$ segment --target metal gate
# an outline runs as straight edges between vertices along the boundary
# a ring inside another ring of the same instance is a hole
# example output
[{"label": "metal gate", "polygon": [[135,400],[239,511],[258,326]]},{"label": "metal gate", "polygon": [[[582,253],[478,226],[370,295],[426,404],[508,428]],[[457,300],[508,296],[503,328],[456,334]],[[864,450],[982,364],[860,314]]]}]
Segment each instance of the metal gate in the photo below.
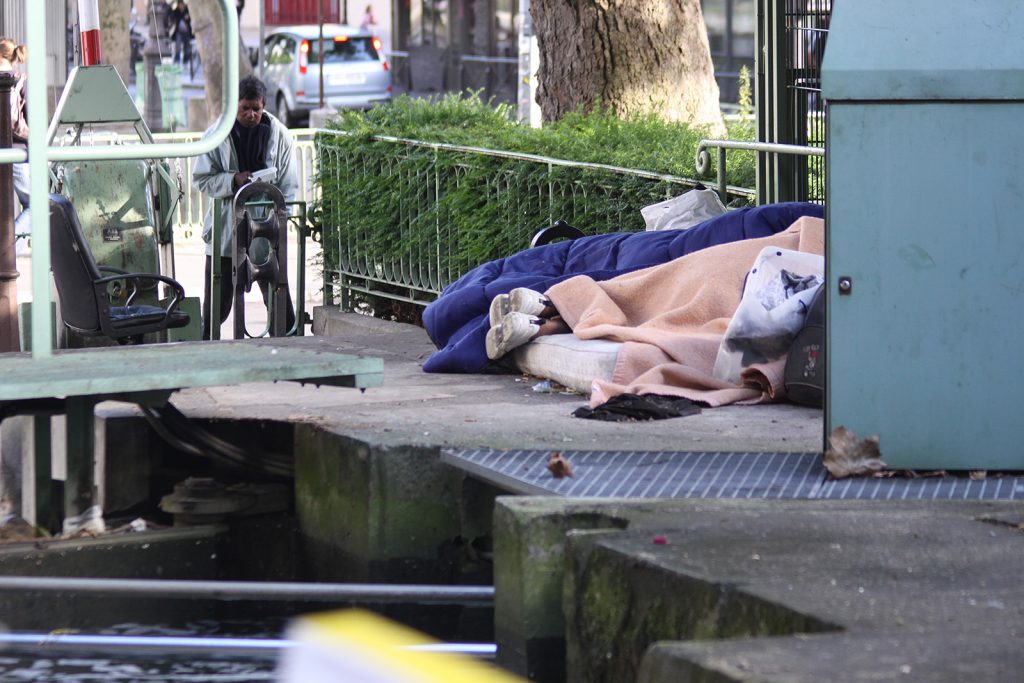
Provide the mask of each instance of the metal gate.
[{"label": "metal gate", "polygon": [[[758,54],[764,56],[757,64],[756,104],[759,141],[784,144],[824,147],[826,126],[825,106],[821,93],[820,74],[833,0],[760,0],[758,8],[757,33]],[[758,161],[758,204],[784,201],[825,201],[824,158],[761,152]]]}]

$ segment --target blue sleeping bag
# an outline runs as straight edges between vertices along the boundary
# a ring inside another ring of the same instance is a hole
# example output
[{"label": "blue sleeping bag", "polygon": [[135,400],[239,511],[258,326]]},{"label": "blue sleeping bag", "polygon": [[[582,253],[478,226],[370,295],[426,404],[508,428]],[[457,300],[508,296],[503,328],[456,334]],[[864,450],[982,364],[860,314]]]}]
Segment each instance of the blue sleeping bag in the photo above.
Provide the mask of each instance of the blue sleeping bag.
[{"label": "blue sleeping bag", "polygon": [[540,246],[480,265],[449,285],[438,299],[426,307],[422,318],[428,334],[439,350],[430,356],[422,367],[425,372],[477,373],[489,364],[485,349],[489,306],[494,297],[517,287],[525,287],[542,292],[560,281],[579,275],[586,275],[598,281],[669,261],[707,247],[743,239],[766,237],[784,230],[802,216],[823,217],[823,206],[807,203],[782,203],[734,210],[685,230],[602,234]]}]

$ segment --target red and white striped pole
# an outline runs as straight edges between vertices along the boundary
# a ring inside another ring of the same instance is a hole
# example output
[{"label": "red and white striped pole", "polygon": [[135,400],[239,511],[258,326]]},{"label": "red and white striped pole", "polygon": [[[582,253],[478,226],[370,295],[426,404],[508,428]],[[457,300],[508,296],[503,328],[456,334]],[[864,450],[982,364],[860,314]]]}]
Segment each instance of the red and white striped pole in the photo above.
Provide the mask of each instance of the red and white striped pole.
[{"label": "red and white striped pole", "polygon": [[91,66],[100,64],[102,59],[101,48],[98,0],[78,0],[78,12],[80,28],[83,66]]}]

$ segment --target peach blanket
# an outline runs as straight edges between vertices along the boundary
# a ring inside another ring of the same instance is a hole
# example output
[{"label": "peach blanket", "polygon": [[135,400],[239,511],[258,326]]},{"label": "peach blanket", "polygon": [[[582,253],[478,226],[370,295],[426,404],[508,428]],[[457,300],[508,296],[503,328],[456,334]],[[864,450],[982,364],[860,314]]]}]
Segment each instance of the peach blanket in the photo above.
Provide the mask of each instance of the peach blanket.
[{"label": "peach blanket", "polygon": [[575,277],[553,286],[545,292],[579,339],[604,338],[622,342],[611,381],[594,379],[590,403],[594,407],[621,393],[679,395],[713,406],[735,403],[759,403],[783,399],[783,361],[748,368],[743,372],[742,384],[734,385],[713,378],[712,371],[721,341],[741,298],[745,276],[762,249],[767,246],[824,254],[824,220],[805,216],[784,231],[769,237],[732,242],[697,251],[670,262],[597,283],[587,276]]}]

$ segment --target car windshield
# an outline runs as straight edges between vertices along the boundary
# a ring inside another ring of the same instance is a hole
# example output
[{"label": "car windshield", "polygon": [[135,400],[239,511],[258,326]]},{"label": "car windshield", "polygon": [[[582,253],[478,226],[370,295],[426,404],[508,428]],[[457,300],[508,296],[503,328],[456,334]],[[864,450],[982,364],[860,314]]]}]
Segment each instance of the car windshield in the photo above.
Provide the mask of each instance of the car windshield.
[{"label": "car windshield", "polygon": [[[324,63],[360,62],[378,60],[378,55],[370,37],[356,37],[340,36],[332,38],[324,36]],[[318,62],[319,39],[310,39],[309,63]]]}]

